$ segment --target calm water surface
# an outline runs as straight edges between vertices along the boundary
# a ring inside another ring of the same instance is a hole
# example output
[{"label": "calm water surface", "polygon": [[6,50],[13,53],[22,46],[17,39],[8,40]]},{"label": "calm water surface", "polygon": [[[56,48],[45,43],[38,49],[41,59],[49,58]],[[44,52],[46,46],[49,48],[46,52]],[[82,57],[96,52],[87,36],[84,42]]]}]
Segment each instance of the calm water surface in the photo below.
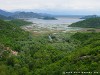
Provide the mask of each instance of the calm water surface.
[{"label": "calm water surface", "polygon": [[57,17],[57,20],[45,20],[33,18],[27,20],[30,21],[36,24],[33,24],[39,28],[45,28],[59,30],[67,30],[65,31],[74,30],[78,30],[82,28],[70,27],[67,26],[69,25],[76,22],[80,21],[83,19],[75,18],[61,17]]}]

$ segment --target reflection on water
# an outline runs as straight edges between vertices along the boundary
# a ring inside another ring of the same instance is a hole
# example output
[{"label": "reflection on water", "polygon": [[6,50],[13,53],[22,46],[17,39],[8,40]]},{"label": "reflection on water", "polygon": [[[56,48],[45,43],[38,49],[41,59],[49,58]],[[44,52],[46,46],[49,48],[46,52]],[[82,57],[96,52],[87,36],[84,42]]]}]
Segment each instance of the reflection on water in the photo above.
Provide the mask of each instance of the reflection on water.
[{"label": "reflection on water", "polygon": [[45,20],[33,18],[27,20],[30,21],[34,23],[33,26],[37,26],[37,28],[45,28],[53,30],[63,30],[67,31],[72,30],[78,30],[82,28],[70,27],[67,26],[75,22],[81,21],[83,19],[75,18],[62,17],[58,17],[57,20]]}]

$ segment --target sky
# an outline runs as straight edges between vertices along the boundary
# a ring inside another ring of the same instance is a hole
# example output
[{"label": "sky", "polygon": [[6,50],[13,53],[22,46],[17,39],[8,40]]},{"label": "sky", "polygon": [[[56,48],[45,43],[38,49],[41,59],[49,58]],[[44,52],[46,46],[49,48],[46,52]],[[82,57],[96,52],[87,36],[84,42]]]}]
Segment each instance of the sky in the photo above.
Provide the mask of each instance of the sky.
[{"label": "sky", "polygon": [[0,0],[0,9],[3,9],[9,11],[24,10],[29,11],[38,12],[42,13],[41,12],[45,13],[58,14],[64,14],[68,15],[72,14],[75,15],[73,14],[77,15],[80,14],[78,15],[91,14],[89,15],[94,14],[100,15],[100,0]]}]

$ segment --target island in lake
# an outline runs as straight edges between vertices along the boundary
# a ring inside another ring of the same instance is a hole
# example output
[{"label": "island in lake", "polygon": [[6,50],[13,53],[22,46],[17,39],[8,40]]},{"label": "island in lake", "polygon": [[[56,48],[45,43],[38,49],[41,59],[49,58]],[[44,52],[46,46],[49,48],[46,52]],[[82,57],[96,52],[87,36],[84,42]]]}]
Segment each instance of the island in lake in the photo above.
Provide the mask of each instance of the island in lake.
[{"label": "island in lake", "polygon": [[37,19],[49,20],[57,20],[57,18],[48,16],[40,18]]}]

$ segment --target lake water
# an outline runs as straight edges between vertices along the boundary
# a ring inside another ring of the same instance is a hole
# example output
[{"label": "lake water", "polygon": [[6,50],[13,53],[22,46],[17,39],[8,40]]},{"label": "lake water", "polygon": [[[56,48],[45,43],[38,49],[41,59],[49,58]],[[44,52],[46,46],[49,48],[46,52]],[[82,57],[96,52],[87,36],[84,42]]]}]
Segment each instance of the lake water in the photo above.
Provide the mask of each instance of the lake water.
[{"label": "lake water", "polygon": [[74,30],[78,30],[82,28],[72,27],[68,27],[68,25],[69,25],[76,22],[83,20],[81,19],[80,19],[76,17],[77,18],[73,17],[75,18],[71,17],[72,18],[66,17],[57,17],[57,20],[46,20],[33,18],[32,19],[28,19],[28,21],[30,21],[34,23],[33,26],[37,26],[38,30],[40,28],[46,28],[52,30],[63,30],[67,31]]}]

